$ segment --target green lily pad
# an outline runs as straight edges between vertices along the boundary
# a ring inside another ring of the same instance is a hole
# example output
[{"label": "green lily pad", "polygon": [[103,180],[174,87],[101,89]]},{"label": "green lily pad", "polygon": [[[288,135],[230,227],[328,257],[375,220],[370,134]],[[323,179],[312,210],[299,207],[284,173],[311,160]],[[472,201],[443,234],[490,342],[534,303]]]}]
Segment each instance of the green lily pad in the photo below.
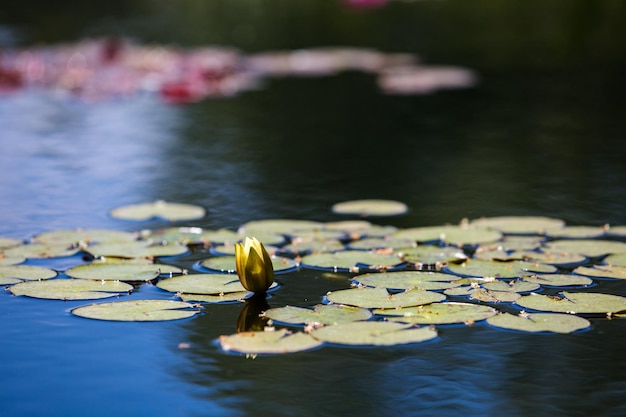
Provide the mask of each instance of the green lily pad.
[{"label": "green lily pad", "polygon": [[617,253],[607,256],[604,260],[604,262],[609,265],[620,266],[626,266],[626,253]]},{"label": "green lily pad", "polygon": [[606,227],[579,226],[568,226],[552,230],[546,230],[546,236],[557,239],[558,238],[588,239],[598,238],[606,234]]},{"label": "green lily pad", "polygon": [[4,266],[21,264],[27,260],[24,256],[16,256],[6,257],[4,253],[0,252],[0,266]]},{"label": "green lily pad", "polygon": [[373,313],[389,316],[388,320],[414,324],[443,324],[464,323],[471,324],[477,321],[483,320],[496,314],[498,311],[491,307],[477,304],[450,302],[443,302],[414,307],[397,309],[376,309]]},{"label": "green lily pad", "polygon": [[0,266],[0,285],[9,285],[18,283],[24,281],[46,280],[54,278],[57,276],[57,272],[51,269],[36,266],[18,265],[6,265],[4,266]]},{"label": "green lily pad", "polygon": [[73,230],[54,230],[41,233],[34,237],[34,241],[40,243],[56,245],[75,245],[79,243],[91,244],[96,242],[101,243],[112,243],[127,242],[136,240],[136,235],[125,231],[101,229],[77,229]]},{"label": "green lily pad", "polygon": [[595,265],[592,267],[586,267],[582,266],[577,268],[572,271],[576,274],[587,276],[603,278],[626,279],[626,266],[608,265]]},{"label": "green lily pad", "polygon": [[577,275],[565,274],[539,274],[523,277],[524,281],[535,283],[547,287],[560,287],[587,286],[593,284],[593,281],[589,278]]},{"label": "green lily pad", "polygon": [[454,264],[448,265],[446,269],[452,273],[462,276],[475,277],[513,278],[526,276],[536,272],[550,273],[556,271],[556,267],[549,265],[535,263],[522,261],[502,262],[494,261],[486,261],[477,259],[473,259],[458,265]]},{"label": "green lily pad", "polygon": [[502,238],[502,234],[498,231],[482,228],[463,226],[445,225],[447,226],[436,226],[412,228],[397,231],[393,236],[397,238],[404,238],[413,240],[421,243],[433,241],[440,241],[449,244],[461,246],[468,245],[475,245],[496,242]]},{"label": "green lily pad", "polygon": [[540,288],[539,284],[524,280],[514,280],[507,282],[503,281],[499,281],[487,282],[482,285],[484,289],[491,291],[509,291],[519,293],[529,292],[534,291]]},{"label": "green lily pad", "polygon": [[344,245],[338,240],[312,240],[310,241],[300,241],[284,246],[281,251],[300,256],[313,253],[329,253],[339,251],[345,249]]},{"label": "green lily pad", "polygon": [[562,292],[560,296],[553,296],[534,294],[522,297],[515,302],[520,306],[524,308],[541,311],[545,311],[565,313],[587,314],[598,313],[614,313],[621,312],[626,310],[626,298],[615,295],[599,293],[584,293]]},{"label": "green lily pad", "polygon": [[486,217],[473,220],[469,223],[475,226],[493,229],[508,234],[544,234],[547,229],[554,230],[565,226],[565,221],[558,219],[539,216],[502,216],[498,217]]},{"label": "green lily pad", "polygon": [[[69,277],[79,279],[133,281],[150,281],[156,279],[162,273],[161,269],[162,265],[158,264],[111,263],[93,263],[70,268],[65,272]],[[172,268],[171,266],[163,265],[163,267]]]},{"label": "green lily pad", "polygon": [[218,303],[225,303],[240,302],[244,300],[253,296],[254,292],[242,291],[232,292],[220,294],[188,294],[184,293],[179,295],[182,301],[189,302]]},{"label": "green lily pad", "polygon": [[351,214],[365,217],[368,216],[393,216],[406,213],[408,209],[407,205],[399,201],[375,199],[370,199],[366,200],[358,200],[346,201],[334,204],[332,207],[332,212],[339,214]]},{"label": "green lily pad", "polygon": [[626,252],[626,243],[615,241],[585,239],[580,240],[558,240],[546,243],[547,250],[554,252],[563,252],[579,254],[593,258],[599,257],[610,254]]},{"label": "green lily pad", "polygon": [[240,226],[238,233],[241,236],[245,236],[256,237],[260,242],[264,243],[272,244],[272,242],[262,239],[258,236],[265,234],[297,235],[297,233],[302,233],[306,231],[323,229],[323,223],[304,220],[280,219],[266,219],[264,220],[257,220],[248,222]]},{"label": "green lily pad", "polygon": [[21,245],[23,242],[22,240],[13,238],[5,237],[0,237],[0,250],[2,250]]},{"label": "green lily pad", "polygon": [[349,248],[355,250],[364,250],[385,249],[394,250],[402,248],[410,248],[416,246],[415,242],[411,239],[395,238],[367,238],[350,242],[348,245]]},{"label": "green lily pad", "polygon": [[325,229],[316,229],[294,230],[290,235],[292,243],[312,241],[344,240],[349,236],[346,232],[339,230],[330,230],[323,228]]},{"label": "green lily pad", "polygon": [[471,292],[478,288],[479,287],[475,287],[468,285],[463,285],[461,286],[452,288],[444,290],[444,294],[450,296],[470,296]]},{"label": "green lily pad", "polygon": [[551,332],[563,334],[570,333],[590,327],[590,322],[583,318],[570,314],[536,313],[533,314],[527,313],[520,315],[516,315],[504,313],[488,318],[487,321],[490,325],[507,329],[528,332]]},{"label": "green lily pad", "polygon": [[474,254],[474,258],[477,259],[487,261],[496,261],[505,262],[517,260],[523,260],[523,253],[518,251],[507,251],[500,248],[490,249],[485,249],[484,247],[480,247]]},{"label": "green lily pad", "polygon": [[195,294],[224,294],[232,292],[247,292],[240,282],[237,276],[226,274],[189,274],[160,280],[156,285],[160,288],[174,293]]},{"label": "green lily pad", "polygon": [[4,250],[5,257],[21,257],[38,259],[41,258],[46,258],[65,257],[72,256],[79,252],[81,248],[74,246],[69,246],[64,243],[60,244],[36,243],[30,243],[17,246]]},{"label": "green lily pad", "polygon": [[332,326],[323,326],[312,331],[311,334],[314,338],[325,342],[338,344],[351,345],[388,346],[422,342],[436,338],[437,334],[436,330],[429,327],[416,328],[409,324],[390,322],[357,322],[345,323]]},{"label": "green lily pad", "polygon": [[205,209],[199,206],[193,205],[167,202],[160,200],[154,202],[129,205],[116,208],[110,211],[110,216],[119,219],[140,221],[147,220],[154,218],[160,218],[171,221],[192,220],[201,218],[205,216]]},{"label": "green lily pad", "polygon": [[614,236],[625,237],[626,237],[626,225],[623,225],[619,226],[612,226],[607,230],[607,234]]},{"label": "green lily pad", "polygon": [[433,272],[409,271],[399,271],[397,272],[388,272],[364,274],[353,277],[353,280],[363,285],[373,287],[381,287],[394,290],[402,290],[414,288],[418,288],[424,290],[441,290],[455,287],[461,285],[453,282],[460,277],[448,274]]},{"label": "green lily pad", "polygon": [[315,306],[313,310],[306,308],[291,306],[270,309],[265,312],[265,317],[269,318],[275,321],[292,324],[317,323],[327,325],[334,325],[340,323],[355,321],[362,321],[370,319],[373,314],[368,310],[363,308],[338,305],[320,305]]},{"label": "green lily pad", "polygon": [[478,288],[476,289],[472,289],[469,293],[470,299],[491,303],[509,302],[513,302],[521,297],[521,294],[511,291],[496,291],[490,290],[483,288]]},{"label": "green lily pad", "polygon": [[[232,274],[236,274],[236,264],[234,256],[218,256],[205,259],[199,263],[200,265],[212,271],[218,271],[222,273]],[[297,261],[285,257],[277,256],[271,256],[272,263],[275,273],[282,273],[290,271],[297,267]]]},{"label": "green lily pad", "polygon": [[332,253],[324,253],[305,255],[301,260],[301,265],[306,267],[336,271],[346,271],[357,272],[360,270],[381,270],[390,269],[403,263],[399,258],[393,255],[375,252],[360,251],[352,250],[345,250]]},{"label": "green lily pad", "polygon": [[72,314],[81,317],[100,320],[119,321],[162,321],[175,320],[192,317],[200,312],[198,308],[190,303],[168,300],[134,300],[130,301],[123,301],[94,304],[75,308],[71,310]]},{"label": "green lily pad", "polygon": [[360,232],[373,226],[371,222],[364,220],[343,220],[345,221],[328,222],[324,223],[324,229],[329,230],[335,230],[340,231],[348,235],[352,235],[354,234],[359,235],[363,234]]},{"label": "green lily pad", "polygon": [[326,296],[329,302],[338,304],[342,304],[365,308],[395,308],[408,307],[433,303],[441,301],[445,299],[445,295],[439,293],[414,289],[399,293],[391,294],[384,288],[378,287],[371,288],[366,286],[365,288],[355,288],[330,292]]},{"label": "green lily pad", "polygon": [[516,260],[521,260],[536,263],[540,263],[562,267],[574,267],[586,262],[587,258],[583,255],[571,253],[553,252],[521,251],[506,251],[498,249],[496,250],[479,250],[474,255],[476,259],[487,260],[492,260],[504,262]]},{"label": "green lily pad", "polygon": [[412,264],[418,268],[416,269],[434,269],[438,266],[442,266],[448,263],[458,263],[467,260],[467,256],[461,249],[454,247],[441,247],[430,245],[420,245],[413,248],[404,248],[398,251],[398,256],[404,261]]},{"label": "green lily pad", "polygon": [[158,242],[177,243],[187,245],[204,245],[206,246],[218,244],[234,244],[242,238],[235,232],[227,229],[211,230],[204,229],[197,227],[173,227],[154,230],[143,230],[141,233],[142,238]]},{"label": "green lily pad", "polygon": [[86,248],[86,251],[97,257],[137,258],[142,258],[163,257],[181,255],[189,251],[188,247],[179,243],[165,244],[155,244],[150,241],[134,241],[132,242],[119,243],[97,244],[91,245]]},{"label": "green lily pad", "polygon": [[58,280],[34,281],[24,282],[16,284],[8,289],[16,296],[20,295],[30,297],[44,299],[67,300],[82,300],[107,298],[130,292],[133,288],[131,285],[117,281],[101,281],[56,279]]},{"label": "green lily pad", "polygon": [[502,240],[494,245],[498,247],[503,250],[510,251],[530,251],[538,249],[545,240],[545,238],[540,236],[509,235],[505,235]]},{"label": "green lily pad", "polygon": [[254,331],[237,333],[232,335],[221,335],[218,340],[221,346],[224,351],[231,351],[246,354],[278,354],[291,353],[313,349],[323,345],[321,342],[302,332],[293,333],[286,329],[271,331]]}]

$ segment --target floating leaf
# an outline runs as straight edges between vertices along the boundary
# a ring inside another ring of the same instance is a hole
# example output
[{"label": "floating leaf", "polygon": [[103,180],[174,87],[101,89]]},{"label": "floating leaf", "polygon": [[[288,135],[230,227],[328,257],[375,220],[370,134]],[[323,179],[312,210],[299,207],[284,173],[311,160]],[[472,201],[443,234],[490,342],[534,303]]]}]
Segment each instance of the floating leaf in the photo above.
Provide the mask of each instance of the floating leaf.
[{"label": "floating leaf", "polygon": [[397,238],[410,239],[420,243],[434,241],[439,241],[458,246],[483,244],[497,241],[502,238],[502,234],[497,231],[484,228],[448,225],[446,226],[436,226],[413,228],[405,229],[397,231],[393,236]]},{"label": "floating leaf", "polygon": [[23,242],[22,240],[13,238],[5,237],[0,237],[0,250],[2,250],[21,245]]},{"label": "floating leaf", "polygon": [[143,230],[140,235],[145,239],[149,239],[153,241],[160,242],[176,243],[188,245],[210,245],[227,243],[231,245],[240,240],[242,238],[235,232],[227,229],[211,230],[204,229],[197,227],[173,227],[164,229],[150,230]]},{"label": "floating leaf", "polygon": [[586,267],[582,266],[575,269],[573,272],[577,274],[594,277],[603,278],[626,279],[626,266],[608,265],[596,265],[592,267]]},{"label": "floating leaf", "polygon": [[486,217],[472,220],[470,224],[479,227],[483,227],[497,230],[503,233],[512,234],[544,234],[547,229],[553,230],[564,227],[565,223],[563,220],[539,216],[502,216],[498,217]]},{"label": "floating leaf", "polygon": [[491,291],[509,291],[519,293],[529,292],[534,291],[540,288],[540,285],[526,280],[514,280],[509,282],[501,281],[487,282],[482,285],[484,289]]},{"label": "floating leaf", "polygon": [[184,245],[176,243],[168,244],[154,244],[150,241],[132,241],[134,242],[118,243],[96,244],[86,247],[86,251],[96,257],[100,257],[139,258],[163,257],[181,255],[188,252],[188,248]]},{"label": "floating leaf", "polygon": [[316,305],[313,310],[306,308],[291,306],[270,309],[265,312],[265,317],[269,318],[276,321],[293,324],[318,323],[326,325],[333,325],[346,322],[368,320],[373,315],[369,310],[362,308],[338,305]]},{"label": "floating leaf", "polygon": [[116,208],[111,210],[110,215],[115,218],[140,221],[147,220],[154,218],[160,218],[171,221],[192,220],[201,218],[205,216],[205,209],[199,206],[184,204],[167,202],[160,200],[154,201],[156,202],[129,205]]},{"label": "floating leaf", "polygon": [[136,240],[136,235],[125,231],[101,229],[76,229],[74,230],[54,230],[41,233],[35,236],[34,240],[40,243],[56,245],[64,245],[68,246],[80,243],[90,244],[95,242],[102,243],[112,243],[127,242]]},{"label": "floating leaf", "polygon": [[74,255],[79,252],[80,248],[72,246],[71,247],[64,243],[60,244],[32,243],[13,247],[9,249],[4,250],[4,255],[7,257],[43,258],[66,257]]},{"label": "floating leaf", "polygon": [[360,200],[346,201],[334,204],[332,207],[332,212],[339,214],[352,214],[365,217],[368,216],[391,216],[403,214],[409,209],[404,203],[391,200],[370,199],[368,200]]},{"label": "floating leaf", "polygon": [[180,294],[179,296],[183,301],[190,302],[220,303],[240,302],[244,300],[253,296],[254,292],[242,291],[232,292],[221,294]]},{"label": "floating leaf", "polygon": [[564,334],[587,328],[591,325],[588,320],[574,315],[568,314],[538,313],[531,314],[527,313],[520,315],[515,315],[507,313],[503,313],[487,319],[487,323],[494,326],[507,329],[528,332],[551,332]]},{"label": "floating leaf", "polygon": [[520,294],[512,291],[495,291],[489,290],[482,288],[477,288],[469,291],[470,299],[478,300],[480,301],[492,303],[508,302],[512,302],[520,298],[521,296]]},{"label": "floating leaf", "polygon": [[586,239],[590,239],[597,238],[603,236],[606,232],[606,228],[602,227],[582,226],[568,226],[552,230],[546,230],[546,235],[551,238],[563,238]]},{"label": "floating leaf", "polygon": [[26,258],[23,256],[13,256],[7,257],[4,253],[0,252],[0,266],[16,265],[22,263],[26,261]]},{"label": "floating leaf", "polygon": [[563,252],[579,254],[594,258],[603,256],[609,254],[626,252],[626,243],[622,242],[602,240],[583,239],[581,240],[558,240],[546,243],[546,247],[549,251],[556,252]]},{"label": "floating leaf", "polygon": [[323,223],[303,220],[279,219],[267,219],[263,220],[250,221],[244,224],[239,228],[238,233],[241,236],[246,236],[255,237],[264,244],[274,244],[274,243],[261,238],[259,234],[272,234],[295,235],[306,231],[317,230],[321,230],[323,227]]},{"label": "floating leaf", "polygon": [[301,265],[306,267],[330,270],[335,271],[350,271],[357,272],[360,270],[378,270],[391,269],[395,266],[401,265],[402,261],[394,255],[372,252],[348,250],[331,253],[323,253],[307,255],[301,258]]},{"label": "floating leaf", "polygon": [[459,265],[452,264],[447,266],[446,270],[450,272],[461,276],[476,277],[514,278],[529,275],[533,272],[542,272],[547,273],[556,272],[556,267],[549,265],[520,261],[505,262],[491,261],[486,261],[477,259],[473,259]]},{"label": "floating leaf", "polygon": [[[208,258],[200,262],[200,265],[210,270],[225,273],[232,274],[236,273],[236,265],[234,256],[219,256]],[[297,267],[296,261],[285,257],[275,256],[271,256],[273,268],[275,273],[283,273],[288,272]]]},{"label": "floating leaf", "polygon": [[167,291],[178,293],[193,294],[217,294],[235,292],[247,292],[241,284],[237,276],[226,274],[188,274],[161,280],[157,284],[158,287]]},{"label": "floating leaf", "polygon": [[536,283],[542,286],[553,287],[587,286],[593,284],[592,280],[586,277],[566,274],[539,274],[523,277],[524,281]]},{"label": "floating leaf", "polygon": [[626,298],[615,295],[599,293],[584,293],[562,292],[560,296],[553,296],[533,294],[522,297],[515,302],[521,307],[534,310],[567,313],[614,313],[626,310]]},{"label": "floating leaf", "polygon": [[362,250],[385,249],[393,250],[403,248],[410,248],[415,246],[415,242],[411,239],[399,238],[375,238],[367,238],[350,242],[347,246],[351,249]]},{"label": "floating leaf", "polygon": [[426,290],[441,290],[461,285],[451,281],[457,280],[459,277],[448,274],[433,272],[409,271],[392,272],[373,273],[354,276],[353,280],[363,285],[373,287],[382,287],[394,290],[401,290],[415,288]]},{"label": "floating leaf", "polygon": [[176,320],[191,317],[199,313],[199,311],[194,305],[184,302],[168,300],[135,300],[131,301],[124,301],[94,304],[75,308],[71,311],[73,315],[93,319],[115,321],[159,321]]},{"label": "floating leaf", "polygon": [[287,245],[280,249],[283,252],[299,255],[303,255],[313,253],[326,253],[339,251],[345,249],[343,244],[337,240],[313,240],[309,241],[297,241],[294,243]]},{"label": "floating leaf", "polygon": [[607,234],[614,236],[625,237],[626,237],[626,225],[623,225],[619,226],[612,226],[607,230]]},{"label": "floating leaf", "polygon": [[[161,273],[161,265],[157,264],[112,263],[95,263],[91,264],[81,265],[67,269],[66,273],[69,277],[81,279],[109,280],[130,281],[149,281],[157,278]],[[165,265],[162,267],[173,268]],[[179,268],[178,272],[183,272]]]},{"label": "floating leaf", "polygon": [[330,292],[325,296],[330,302],[338,304],[345,304],[365,308],[395,308],[408,307],[432,303],[441,301],[446,298],[443,294],[415,289],[399,293],[391,294],[384,288],[379,287],[367,288],[355,288]]},{"label": "floating leaf", "polygon": [[16,296],[21,295],[36,298],[45,299],[68,300],[83,300],[107,298],[117,296],[121,293],[127,293],[133,289],[131,285],[117,281],[101,281],[65,279],[60,279],[56,280],[34,281],[20,283],[12,286],[9,290]]},{"label": "floating leaf", "polygon": [[219,337],[219,342],[223,350],[228,351],[233,351],[246,354],[279,354],[290,353],[308,350],[316,348],[323,344],[309,335],[301,332],[291,333],[287,328],[274,331],[254,331],[237,333],[232,335],[223,335]]},{"label": "floating leaf", "polygon": [[397,309],[376,309],[373,313],[382,315],[391,316],[388,320],[414,324],[436,324],[471,323],[482,320],[494,315],[498,312],[492,307],[477,304],[450,302],[443,302],[414,307]]},{"label": "floating leaf", "polygon": [[57,276],[57,272],[51,269],[36,266],[18,265],[5,265],[0,267],[0,285],[9,285],[21,282],[22,281],[47,280]]},{"label": "floating leaf", "polygon": [[310,334],[315,338],[325,342],[349,345],[360,345],[387,346],[421,342],[433,339],[437,337],[437,332],[429,327],[415,328],[411,325],[401,323],[389,322],[357,322],[345,323],[332,326],[326,326],[313,330]]},{"label": "floating leaf", "polygon": [[293,244],[295,242],[318,241],[339,240],[343,240],[347,239],[348,235],[346,232],[339,230],[315,229],[311,229],[299,230],[295,229],[290,235]]},{"label": "floating leaf", "polygon": [[461,262],[467,259],[467,257],[461,249],[454,247],[442,247],[430,245],[422,245],[412,248],[404,248],[398,251],[398,256],[404,261],[416,265],[418,269],[437,269],[441,266],[450,262],[456,263]]},{"label": "floating leaf", "polygon": [[626,253],[618,253],[611,255],[607,256],[604,260],[605,263],[609,265],[620,266],[626,266]]}]

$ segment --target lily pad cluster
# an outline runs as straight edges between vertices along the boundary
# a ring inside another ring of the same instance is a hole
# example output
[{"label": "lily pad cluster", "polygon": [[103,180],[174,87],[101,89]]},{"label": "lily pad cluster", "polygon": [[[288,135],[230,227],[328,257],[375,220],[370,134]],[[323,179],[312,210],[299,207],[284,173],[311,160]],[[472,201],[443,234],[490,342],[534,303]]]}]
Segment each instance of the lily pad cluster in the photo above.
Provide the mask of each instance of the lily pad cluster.
[{"label": "lily pad cluster", "polygon": [[[115,297],[125,299],[81,305],[72,309],[72,315],[94,319],[124,321],[156,321],[192,318],[215,303],[244,304],[234,334],[221,336],[218,341],[224,351],[255,355],[293,352],[326,346],[360,345],[383,346],[423,342],[436,339],[439,332],[453,331],[455,326],[487,326],[491,328],[527,332],[569,333],[589,328],[592,320],[622,317],[626,309],[626,297],[621,293],[602,292],[603,282],[626,280],[626,235],[617,233],[624,227],[567,226],[562,220],[545,217],[495,217],[461,221],[457,224],[403,228],[375,224],[363,219],[331,222],[291,219],[257,219],[243,224],[236,230],[211,230],[193,226],[171,226],[160,229],[129,231],[89,229],[45,231],[24,241],[0,236],[0,284],[15,296],[71,301]],[[294,287],[310,276],[330,277],[334,288],[344,279],[345,288],[307,296],[318,304],[273,306],[244,288],[236,273],[235,245],[252,235],[265,245],[276,275],[268,296],[287,282]],[[206,212],[184,205],[159,202],[140,205],[141,216],[135,215],[132,207],[112,210],[111,215],[124,213],[124,219],[146,219],[159,215],[173,221]],[[407,208],[382,200],[361,200],[334,205],[333,211],[343,214],[382,216],[402,215]],[[149,300],[139,299],[133,294],[144,285],[155,285],[162,297]],[[64,257],[77,264],[60,270],[33,264]],[[192,272],[181,266],[193,258]]]}]

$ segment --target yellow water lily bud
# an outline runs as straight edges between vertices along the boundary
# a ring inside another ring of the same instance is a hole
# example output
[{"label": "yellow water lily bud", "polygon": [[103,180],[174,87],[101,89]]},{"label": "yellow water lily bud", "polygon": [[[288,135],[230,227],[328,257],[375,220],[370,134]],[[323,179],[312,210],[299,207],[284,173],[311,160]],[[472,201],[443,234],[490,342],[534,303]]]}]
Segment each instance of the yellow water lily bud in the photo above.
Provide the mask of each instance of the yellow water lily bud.
[{"label": "yellow water lily bud", "polygon": [[262,244],[255,238],[246,237],[244,243],[236,243],[235,248],[236,268],[239,279],[244,288],[255,293],[265,292],[272,284],[274,280],[274,272],[272,262],[270,256]]}]

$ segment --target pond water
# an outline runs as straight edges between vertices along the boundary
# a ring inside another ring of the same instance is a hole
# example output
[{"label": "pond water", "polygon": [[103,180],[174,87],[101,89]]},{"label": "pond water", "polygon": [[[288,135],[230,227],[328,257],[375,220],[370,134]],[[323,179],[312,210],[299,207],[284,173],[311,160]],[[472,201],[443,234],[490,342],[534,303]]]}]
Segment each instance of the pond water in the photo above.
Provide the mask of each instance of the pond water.
[{"label": "pond water", "polygon": [[[393,95],[381,93],[372,74],[350,71],[331,76],[272,78],[256,90],[186,105],[172,105],[151,94],[86,103],[71,96],[31,88],[0,96],[0,165],[3,171],[0,189],[0,236],[27,239],[42,231],[76,227],[133,230],[168,226],[166,221],[128,222],[107,216],[113,207],[161,199],[205,206],[207,217],[180,225],[235,229],[251,219],[282,218],[327,221],[346,219],[330,211],[335,202],[365,198],[401,200],[411,208],[406,215],[371,220],[400,227],[439,225],[483,216],[534,215],[558,217],[573,225],[626,225],[625,103],[626,7],[616,2],[580,1],[516,2],[392,1],[380,8],[354,9],[340,3],[304,1],[299,7],[278,0],[247,7],[218,2],[203,6],[190,1],[175,9],[158,1],[120,3],[89,12],[69,3],[58,11],[35,5],[30,14],[12,5],[0,22],[0,41],[10,46],[67,41],[110,33],[132,36],[144,42],[177,43],[189,46],[221,42],[251,52],[333,45],[369,47],[380,51],[415,53],[430,64],[459,66],[474,70],[479,80],[475,87],[417,95]],[[209,415],[238,416],[401,415],[618,416],[626,414],[625,320],[594,320],[589,330],[568,335],[537,334],[497,331],[483,324],[443,327],[437,340],[421,344],[384,348],[329,347],[295,354],[252,358],[224,353],[215,341],[219,335],[233,333],[242,304],[209,305],[198,318],[162,323],[119,323],[94,321],[71,316],[70,309],[87,303],[37,300],[0,293],[1,334],[0,339],[0,416]],[[349,287],[349,274],[332,279],[313,269],[277,277],[282,287],[268,301],[271,306],[318,304],[325,292]],[[28,262],[61,270],[84,261],[80,256]],[[168,298],[172,295],[146,283],[132,293],[135,298]],[[614,294],[626,295],[623,282],[605,281],[602,288]],[[197,253],[171,262],[189,268],[206,254]],[[75,16],[69,25],[59,16]]]}]

